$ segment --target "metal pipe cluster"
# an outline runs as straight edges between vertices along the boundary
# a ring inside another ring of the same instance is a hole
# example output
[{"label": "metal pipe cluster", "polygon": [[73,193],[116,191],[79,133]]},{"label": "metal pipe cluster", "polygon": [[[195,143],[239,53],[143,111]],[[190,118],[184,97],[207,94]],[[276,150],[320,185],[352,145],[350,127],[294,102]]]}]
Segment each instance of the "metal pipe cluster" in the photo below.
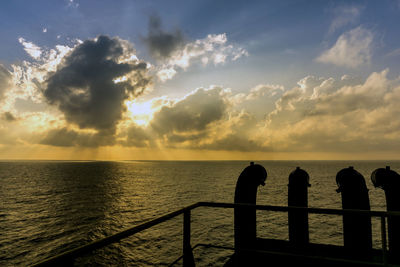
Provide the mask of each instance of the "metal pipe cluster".
[{"label": "metal pipe cluster", "polygon": [[[341,194],[343,209],[358,210],[370,210],[370,203],[365,178],[351,166],[339,171],[336,176],[336,182],[338,186],[337,192]],[[344,247],[356,255],[365,253],[372,249],[372,241],[371,218],[368,214],[355,214],[349,213],[343,215]],[[264,185],[268,173],[262,165],[252,163],[240,174],[236,186],[234,203],[256,204],[257,189],[259,185]],[[256,240],[256,209],[246,208],[234,208],[235,248],[252,248]],[[371,180],[375,187],[382,188],[385,192],[388,211],[400,211],[400,175],[388,167],[375,170],[371,175]],[[288,194],[288,206],[299,207],[308,207],[308,190],[310,177],[306,171],[298,167],[289,175]],[[289,242],[296,247],[306,246],[309,242],[308,212],[303,210],[291,210],[288,215],[289,229]],[[399,262],[400,258],[400,217],[388,217],[389,254],[391,261]]]}]

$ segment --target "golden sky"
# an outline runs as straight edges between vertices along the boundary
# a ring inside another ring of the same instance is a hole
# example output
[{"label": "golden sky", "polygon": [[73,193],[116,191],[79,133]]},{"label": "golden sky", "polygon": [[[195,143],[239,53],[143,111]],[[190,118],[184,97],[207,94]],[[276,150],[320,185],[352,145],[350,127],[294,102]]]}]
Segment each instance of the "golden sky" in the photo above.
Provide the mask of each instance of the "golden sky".
[{"label": "golden sky", "polygon": [[[90,13],[84,3],[71,2],[63,7],[62,19],[73,18],[84,27],[67,28],[51,18],[41,21],[32,18],[31,27],[32,35],[17,23],[13,31],[3,32],[13,43],[4,42],[0,49],[0,159],[133,160],[194,160],[367,159],[398,159],[400,148],[400,124],[398,119],[400,94],[399,66],[398,62],[400,42],[394,35],[382,34],[393,30],[391,26],[378,18],[374,19],[367,15],[374,10],[374,4],[339,3],[329,8],[320,3],[306,14],[316,16],[315,21],[289,15],[297,6],[288,5],[287,15],[278,5],[269,4],[278,15],[268,20],[263,15],[265,4],[258,3],[253,6],[240,6],[244,16],[238,18],[221,15],[220,21],[232,22],[219,24],[213,28],[196,20],[193,24],[184,23],[187,18],[174,19],[159,7],[152,6],[152,12],[124,18],[136,22],[132,28],[119,28],[101,20],[102,9],[98,8],[98,14]],[[397,19],[388,5],[377,11]],[[99,27],[89,24],[88,17],[98,22]],[[298,25],[302,31],[294,31],[294,25]],[[121,10],[111,10],[117,16]],[[195,6],[186,6],[192,10],[197,10]],[[146,9],[138,4],[137,10]],[[253,22],[257,14],[259,22]],[[317,24],[317,18],[325,22]],[[121,18],[118,22],[127,23]]]}]

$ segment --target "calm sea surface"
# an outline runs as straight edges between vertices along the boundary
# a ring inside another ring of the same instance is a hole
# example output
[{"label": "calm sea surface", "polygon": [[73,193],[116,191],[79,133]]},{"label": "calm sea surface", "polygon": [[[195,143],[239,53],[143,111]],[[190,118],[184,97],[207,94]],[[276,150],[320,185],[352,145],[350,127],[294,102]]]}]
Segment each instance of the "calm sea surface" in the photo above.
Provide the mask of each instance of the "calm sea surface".
[{"label": "calm sea surface", "polygon": [[[233,202],[236,181],[240,173],[250,163],[241,161],[193,161],[183,162],[161,161],[85,162],[59,161],[2,161],[0,167],[0,266],[32,265],[46,258],[136,225],[182,207],[201,201]],[[335,175],[342,168],[353,166],[367,179],[372,210],[386,210],[384,191],[372,187],[370,176],[374,169],[388,165],[394,170],[400,171],[400,161],[262,161],[257,163],[261,164],[269,171],[266,186],[259,188],[257,204],[287,205],[287,186],[289,173],[298,165],[310,173],[309,207],[341,208],[341,196],[336,191]],[[76,260],[77,265],[100,265],[137,266],[167,265],[182,254],[182,215],[174,219]],[[199,208],[192,211],[192,245],[199,243],[210,243],[220,245],[233,246],[233,211],[228,209]],[[310,241],[316,243],[343,244],[341,217],[328,215],[310,215]],[[258,237],[288,239],[287,214],[259,211],[257,215]],[[232,252],[225,250],[198,248],[193,252],[199,266],[222,266]],[[373,219],[374,247],[380,247],[380,227],[378,219]]]}]

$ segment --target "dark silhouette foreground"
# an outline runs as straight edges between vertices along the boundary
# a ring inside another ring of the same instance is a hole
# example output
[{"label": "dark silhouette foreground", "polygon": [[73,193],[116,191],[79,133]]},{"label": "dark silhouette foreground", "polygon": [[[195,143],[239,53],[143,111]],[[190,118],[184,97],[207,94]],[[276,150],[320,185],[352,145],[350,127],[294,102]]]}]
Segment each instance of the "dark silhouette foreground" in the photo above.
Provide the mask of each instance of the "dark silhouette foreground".
[{"label": "dark silhouette foreground", "polygon": [[[308,191],[310,175],[298,166],[289,176],[288,193],[288,207],[294,207],[289,209],[288,218],[289,241],[282,240],[258,238],[256,231],[256,209],[252,207],[236,207],[234,213],[235,252],[225,266],[344,266],[363,266],[367,263],[373,266],[381,266],[383,262],[388,260],[390,264],[398,264],[400,255],[400,218],[395,216],[389,218],[389,258],[379,250],[372,248],[372,234],[369,196],[364,177],[352,167],[343,169],[337,173],[336,180],[338,187],[337,192],[341,193],[342,207],[345,211],[343,215],[343,246],[319,244],[314,244],[309,242],[308,211],[300,208],[308,208]],[[252,162],[240,175],[237,181],[234,202],[242,204],[256,204],[258,185],[264,185],[267,177],[267,172],[263,166]],[[385,190],[387,203],[388,211],[400,211],[400,175],[387,168],[376,170],[371,177],[374,185]],[[347,210],[359,210],[367,212],[356,212]]]}]

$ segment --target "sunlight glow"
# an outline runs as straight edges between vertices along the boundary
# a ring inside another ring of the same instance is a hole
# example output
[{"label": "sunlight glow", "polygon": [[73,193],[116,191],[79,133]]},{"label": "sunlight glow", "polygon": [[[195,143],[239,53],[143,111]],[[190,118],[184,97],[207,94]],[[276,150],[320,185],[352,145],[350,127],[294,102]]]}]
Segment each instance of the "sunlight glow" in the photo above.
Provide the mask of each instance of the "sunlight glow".
[{"label": "sunlight glow", "polygon": [[153,101],[143,102],[138,102],[134,100],[130,101],[127,101],[126,104],[128,111],[129,113],[130,111],[130,116],[135,123],[142,126],[144,125],[148,125],[152,118],[154,113],[158,110],[153,107]]}]

